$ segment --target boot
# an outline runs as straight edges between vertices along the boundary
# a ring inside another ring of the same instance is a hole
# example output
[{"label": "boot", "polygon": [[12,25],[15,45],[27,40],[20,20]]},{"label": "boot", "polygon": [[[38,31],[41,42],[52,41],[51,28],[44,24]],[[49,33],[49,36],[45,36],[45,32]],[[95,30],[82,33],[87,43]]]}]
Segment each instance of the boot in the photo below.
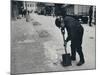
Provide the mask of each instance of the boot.
[{"label": "boot", "polygon": [[83,59],[81,62],[80,60],[77,64],[77,66],[80,66],[84,64],[85,62]]}]

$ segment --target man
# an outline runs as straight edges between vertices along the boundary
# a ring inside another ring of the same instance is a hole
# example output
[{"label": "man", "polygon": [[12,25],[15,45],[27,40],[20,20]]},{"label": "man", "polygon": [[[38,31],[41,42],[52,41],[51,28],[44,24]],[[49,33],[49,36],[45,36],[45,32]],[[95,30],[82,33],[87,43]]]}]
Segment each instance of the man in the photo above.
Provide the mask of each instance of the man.
[{"label": "man", "polygon": [[[77,64],[77,66],[80,66],[85,63],[84,56],[82,50],[82,45],[81,47],[82,43],[83,34],[84,30],[80,23],[78,22],[79,21],[69,16],[63,15],[62,14],[62,18],[60,17],[61,18],[58,17],[55,22],[56,26],[62,29],[65,28],[66,28],[68,35],[68,37],[67,37],[64,45],[67,45],[65,44],[69,41],[71,41],[71,60],[74,61],[76,60],[76,52],[77,52],[80,58],[80,60]],[[62,23],[61,20],[62,19],[63,19],[63,23],[65,24],[60,24]],[[62,26],[63,25],[65,26]]]},{"label": "man", "polygon": [[91,25],[92,21],[93,10],[93,6],[90,6],[89,13],[89,26],[93,26]]}]

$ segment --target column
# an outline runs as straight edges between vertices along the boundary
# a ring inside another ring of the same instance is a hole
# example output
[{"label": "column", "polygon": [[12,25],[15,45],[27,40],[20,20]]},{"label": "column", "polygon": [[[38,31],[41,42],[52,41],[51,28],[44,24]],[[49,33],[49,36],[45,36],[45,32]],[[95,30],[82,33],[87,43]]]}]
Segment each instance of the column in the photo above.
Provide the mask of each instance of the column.
[{"label": "column", "polygon": [[74,5],[74,15],[78,15],[78,5]]}]

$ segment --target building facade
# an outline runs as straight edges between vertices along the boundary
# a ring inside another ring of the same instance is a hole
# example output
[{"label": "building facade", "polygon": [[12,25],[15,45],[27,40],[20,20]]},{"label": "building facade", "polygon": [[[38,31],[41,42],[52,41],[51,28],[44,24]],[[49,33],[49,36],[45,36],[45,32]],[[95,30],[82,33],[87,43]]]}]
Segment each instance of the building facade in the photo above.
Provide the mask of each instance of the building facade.
[{"label": "building facade", "polygon": [[36,2],[30,1],[24,1],[23,3],[24,9],[28,9],[26,10],[33,12],[36,10]]}]

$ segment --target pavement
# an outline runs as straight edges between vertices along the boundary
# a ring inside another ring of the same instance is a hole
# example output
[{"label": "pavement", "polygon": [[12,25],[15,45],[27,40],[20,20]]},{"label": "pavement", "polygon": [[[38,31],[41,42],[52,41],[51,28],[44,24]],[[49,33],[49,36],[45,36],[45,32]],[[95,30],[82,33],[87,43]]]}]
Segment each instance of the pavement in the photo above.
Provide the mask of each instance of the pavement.
[{"label": "pavement", "polygon": [[[95,54],[96,50],[95,45],[95,25],[94,25],[91,27],[90,28],[88,24],[82,24],[82,25],[84,28],[83,44],[82,44],[84,56],[85,56],[85,64],[84,64],[81,66],[76,66],[76,65],[79,60],[79,56],[77,54],[77,60],[73,62],[72,61],[72,66],[64,67],[59,63],[62,61],[62,54],[64,54],[63,40],[62,37],[60,30],[55,26],[55,17],[49,16],[38,15],[33,13],[34,14],[30,14],[30,22],[26,22],[26,20],[25,18],[19,19],[16,21],[11,21],[11,73],[16,74],[26,74],[30,73],[45,72],[63,71],[83,70],[91,69],[95,69],[95,61],[96,63]],[[70,42],[68,42],[67,49],[70,54]],[[66,36],[67,38],[67,33]]]}]

